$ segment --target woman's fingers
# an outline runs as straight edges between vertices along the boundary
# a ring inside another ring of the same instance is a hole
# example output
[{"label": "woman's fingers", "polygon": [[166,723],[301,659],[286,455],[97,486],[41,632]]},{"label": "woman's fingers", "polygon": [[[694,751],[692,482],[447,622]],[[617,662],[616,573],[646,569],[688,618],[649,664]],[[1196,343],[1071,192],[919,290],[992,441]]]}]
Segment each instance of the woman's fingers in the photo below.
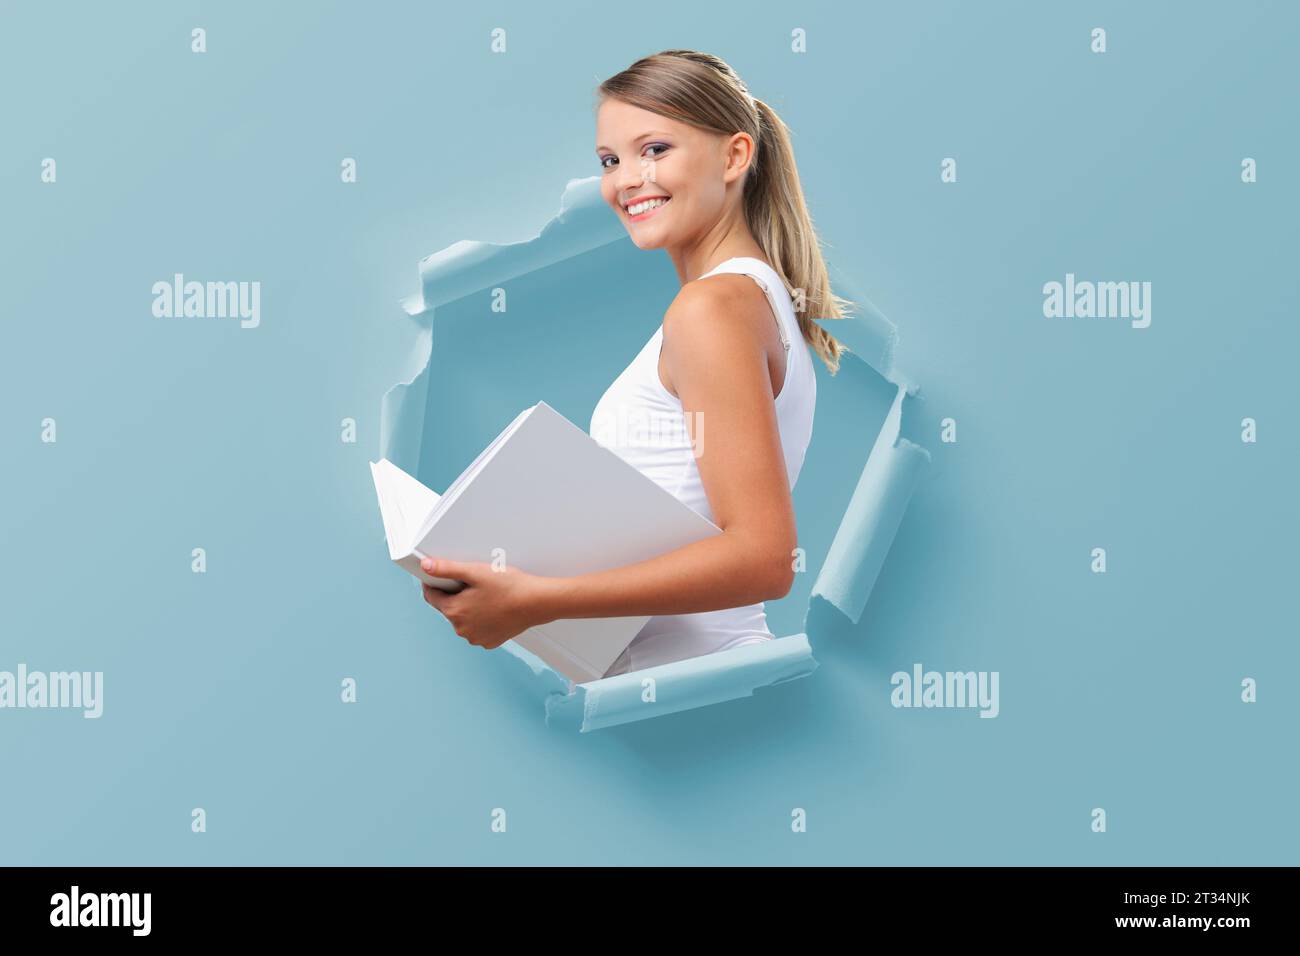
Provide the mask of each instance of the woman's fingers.
[{"label": "woman's fingers", "polygon": [[441,612],[445,611],[445,604],[455,596],[437,588],[424,583],[423,588],[424,599],[428,604]]},{"label": "woman's fingers", "polygon": [[435,577],[460,581],[466,584],[471,584],[478,580],[478,564],[471,562],[462,562],[439,558],[427,557],[422,560],[421,565],[423,571]]},{"label": "woman's fingers", "polygon": [[[423,585],[424,600],[440,612],[452,626],[456,634],[469,640],[467,635],[463,616],[458,608],[457,595],[448,593],[429,585]],[[469,643],[476,643],[471,639]]]}]

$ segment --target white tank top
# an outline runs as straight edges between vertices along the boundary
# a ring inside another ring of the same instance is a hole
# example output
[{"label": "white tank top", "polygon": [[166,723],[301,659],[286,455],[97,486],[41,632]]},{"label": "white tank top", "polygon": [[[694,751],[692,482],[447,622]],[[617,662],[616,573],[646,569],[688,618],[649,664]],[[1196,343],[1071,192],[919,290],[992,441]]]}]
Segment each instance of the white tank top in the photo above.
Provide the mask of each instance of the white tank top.
[{"label": "white tank top", "polygon": [[[697,465],[682,403],[662,385],[658,371],[663,331],[662,324],[640,352],[608,388],[594,409],[589,434],[699,513],[714,520]],[[787,356],[784,380],[774,402],[789,484],[793,491],[811,437],[816,396],[816,377],[810,350],[802,336],[789,293],[777,272],[761,259],[737,257],[725,261],[700,278],[726,272],[750,275],[764,290],[777,320]],[[762,603],[707,612],[652,617],[607,672],[608,676],[772,639]],[[707,449],[707,427],[697,431],[703,448]]]}]

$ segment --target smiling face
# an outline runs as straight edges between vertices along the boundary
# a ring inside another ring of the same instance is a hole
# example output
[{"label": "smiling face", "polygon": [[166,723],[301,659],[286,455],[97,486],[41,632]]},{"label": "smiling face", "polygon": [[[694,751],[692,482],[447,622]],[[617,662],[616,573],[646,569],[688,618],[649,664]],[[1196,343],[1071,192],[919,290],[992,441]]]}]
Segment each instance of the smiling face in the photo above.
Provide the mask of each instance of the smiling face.
[{"label": "smiling face", "polygon": [[686,246],[709,232],[727,212],[729,183],[738,183],[731,195],[738,197],[748,151],[742,142],[737,164],[736,136],[748,141],[746,134],[719,135],[611,98],[605,98],[597,111],[596,152],[602,171],[601,189],[604,200],[616,211],[635,244],[643,250]]}]

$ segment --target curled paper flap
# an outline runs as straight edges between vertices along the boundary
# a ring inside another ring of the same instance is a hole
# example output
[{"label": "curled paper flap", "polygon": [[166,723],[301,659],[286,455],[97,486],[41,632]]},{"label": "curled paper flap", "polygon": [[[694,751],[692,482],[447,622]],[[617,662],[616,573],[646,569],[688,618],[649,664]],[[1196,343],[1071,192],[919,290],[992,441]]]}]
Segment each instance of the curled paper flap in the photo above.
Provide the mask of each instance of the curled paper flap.
[{"label": "curled paper flap", "polygon": [[758,690],[809,675],[818,667],[806,634],[798,634],[574,685],[568,692],[558,691],[554,678],[559,676],[532,654],[510,642],[503,646],[532,670],[536,687],[544,692],[547,724],[583,733],[750,696]]},{"label": "curled paper flap", "polygon": [[535,238],[508,244],[499,244],[462,240],[420,261],[421,292],[403,301],[402,306],[409,315],[415,316],[486,287],[499,284],[614,241],[626,238],[626,231],[600,195],[600,177],[569,180],[561,199],[560,211]]},{"label": "curled paper flap", "polygon": [[885,423],[877,438],[813,588],[813,596],[827,600],[855,623],[859,620],[901,522],[922,467],[930,462],[929,451],[900,436],[903,404],[907,396],[906,387],[900,386]]}]

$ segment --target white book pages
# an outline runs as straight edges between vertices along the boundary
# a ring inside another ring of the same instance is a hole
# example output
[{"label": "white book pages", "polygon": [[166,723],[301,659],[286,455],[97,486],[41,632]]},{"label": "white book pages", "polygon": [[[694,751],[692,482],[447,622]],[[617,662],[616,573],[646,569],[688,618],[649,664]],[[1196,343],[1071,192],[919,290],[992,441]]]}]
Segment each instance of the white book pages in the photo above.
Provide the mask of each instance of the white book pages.
[{"label": "white book pages", "polygon": [[459,590],[462,586],[461,582],[432,577],[424,572],[420,566],[421,556],[414,551],[415,536],[440,502],[440,496],[419,481],[385,459],[370,464],[391,559],[426,584],[452,592]]},{"label": "white book pages", "polygon": [[370,466],[378,495],[391,557],[396,559],[410,553],[417,533],[439,502],[440,496],[422,483],[388,461],[384,459]]},{"label": "white book pages", "polygon": [[[697,513],[543,402],[517,417],[436,503],[412,547],[414,564],[395,558],[399,564],[419,577],[418,557],[431,556],[466,561],[501,562],[535,574],[570,577],[642,561],[721,532],[712,522]],[[648,616],[557,620],[519,635],[515,640],[569,679],[579,682],[600,678],[648,620]]]}]

